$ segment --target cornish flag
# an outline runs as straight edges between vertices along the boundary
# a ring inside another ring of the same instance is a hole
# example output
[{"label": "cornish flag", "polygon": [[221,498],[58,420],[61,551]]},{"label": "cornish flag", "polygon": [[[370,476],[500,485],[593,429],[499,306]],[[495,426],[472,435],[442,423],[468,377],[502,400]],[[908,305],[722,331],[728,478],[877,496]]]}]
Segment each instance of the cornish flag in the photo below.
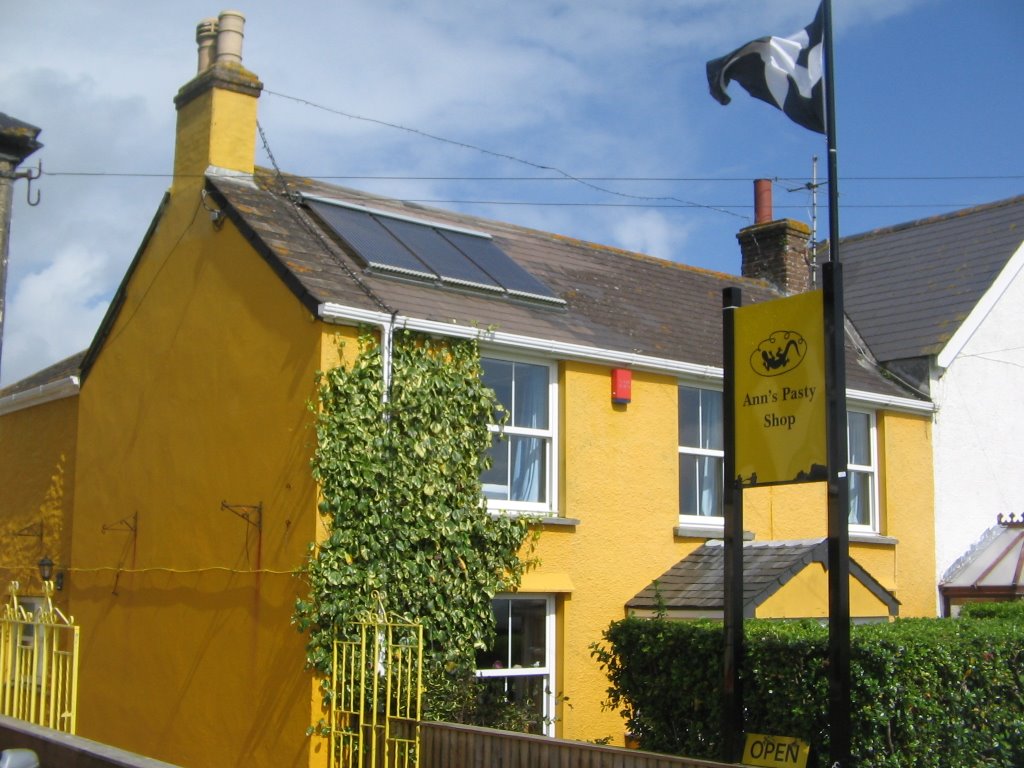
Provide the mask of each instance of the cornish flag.
[{"label": "cornish flag", "polygon": [[707,62],[707,75],[712,96],[724,106],[731,100],[726,91],[728,84],[735,79],[750,95],[780,109],[795,122],[815,132],[825,133],[822,60],[823,38],[822,7],[820,6],[813,22],[801,31],[789,37],[764,37],[750,42],[724,57]]}]

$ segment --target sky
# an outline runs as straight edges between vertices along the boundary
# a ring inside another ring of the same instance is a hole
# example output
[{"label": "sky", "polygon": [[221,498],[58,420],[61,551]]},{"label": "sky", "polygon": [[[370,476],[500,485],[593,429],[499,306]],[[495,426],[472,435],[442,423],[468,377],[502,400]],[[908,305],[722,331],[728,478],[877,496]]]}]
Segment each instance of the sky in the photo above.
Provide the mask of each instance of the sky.
[{"label": "sky", "polygon": [[[244,0],[233,6],[210,5],[210,0],[45,0],[7,4],[0,57],[0,111],[41,128],[42,147],[21,168],[43,168],[32,189],[40,204],[29,206],[27,181],[15,182],[0,385],[9,384],[88,346],[170,183],[175,125],[174,95],[196,72],[195,24],[229,7],[245,14],[244,65],[264,82],[258,116],[267,144],[258,141],[256,164],[381,194],[515,223],[727,273],[740,271],[736,232],[753,222],[753,179],[772,178],[775,215],[817,224],[820,239],[827,238],[826,190],[811,191],[816,156],[818,182],[826,177],[826,141],[731,85],[732,104],[722,107],[708,93],[704,64],[761,35],[790,35],[811,22],[817,0],[347,0],[343,2]],[[840,233],[850,235],[1014,196],[1024,192],[1021,127],[1024,116],[1024,2],[1012,0],[833,0]]]}]

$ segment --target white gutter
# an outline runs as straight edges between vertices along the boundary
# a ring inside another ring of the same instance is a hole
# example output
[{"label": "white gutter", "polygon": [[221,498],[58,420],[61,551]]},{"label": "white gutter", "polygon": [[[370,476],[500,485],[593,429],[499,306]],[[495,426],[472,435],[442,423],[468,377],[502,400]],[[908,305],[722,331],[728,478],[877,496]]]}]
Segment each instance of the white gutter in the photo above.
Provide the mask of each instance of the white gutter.
[{"label": "white gutter", "polygon": [[76,396],[79,392],[80,380],[78,376],[71,376],[41,385],[0,398],[0,415],[3,415],[68,397]]},{"label": "white gutter", "polygon": [[[670,359],[526,336],[493,330],[396,315],[394,319],[394,327],[430,334],[459,338],[475,339],[513,349],[522,350],[558,358],[600,363],[706,381],[721,381],[724,372],[720,367],[701,365]],[[387,328],[393,318],[385,313],[359,309],[326,301],[318,306],[318,316],[325,322],[341,324],[351,323],[373,325]],[[935,409],[932,403],[912,399],[847,389],[847,398],[855,403],[914,413],[932,413]]]}]

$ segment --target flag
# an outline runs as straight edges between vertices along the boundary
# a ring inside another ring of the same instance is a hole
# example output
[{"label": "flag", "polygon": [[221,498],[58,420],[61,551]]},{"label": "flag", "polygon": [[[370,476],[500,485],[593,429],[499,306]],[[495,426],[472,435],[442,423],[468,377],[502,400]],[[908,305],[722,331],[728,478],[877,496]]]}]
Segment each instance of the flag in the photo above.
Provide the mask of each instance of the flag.
[{"label": "flag", "polygon": [[825,133],[823,81],[823,37],[822,6],[820,5],[812,23],[799,32],[789,37],[763,37],[748,43],[727,55],[707,62],[707,75],[712,96],[723,105],[731,102],[725,88],[734,79],[752,96],[781,109],[790,119],[808,129],[820,133]]}]

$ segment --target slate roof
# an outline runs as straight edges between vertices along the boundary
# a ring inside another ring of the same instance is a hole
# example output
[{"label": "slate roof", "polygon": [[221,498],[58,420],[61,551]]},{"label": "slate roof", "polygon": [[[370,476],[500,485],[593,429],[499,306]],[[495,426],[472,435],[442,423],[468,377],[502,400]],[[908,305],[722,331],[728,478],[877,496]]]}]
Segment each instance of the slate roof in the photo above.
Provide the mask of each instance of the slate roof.
[{"label": "slate roof", "polygon": [[79,375],[82,362],[86,352],[82,351],[66,358],[43,369],[0,390],[0,398],[13,395]]},{"label": "slate roof", "polygon": [[[440,210],[292,176],[276,177],[261,169],[254,177],[209,176],[208,184],[213,197],[294,292],[314,312],[319,304],[329,302],[360,309],[471,327],[495,327],[501,331],[535,338],[721,368],[721,290],[732,285],[742,288],[744,303],[755,303],[780,296],[768,283],[710,271],[492,220]],[[307,208],[294,204],[288,196],[277,193],[283,179],[289,192],[341,200],[408,216],[490,233],[496,245],[566,301],[564,309],[384,276],[363,270],[345,246],[320,226]],[[904,397],[909,393],[886,379],[848,343],[848,387],[877,394]]]},{"label": "slate roof", "polygon": [[[720,541],[703,544],[626,603],[626,608],[634,610],[656,610],[662,606],[668,611],[688,611],[713,612],[722,611],[724,603],[724,548]],[[754,617],[755,609],[811,563],[827,564],[827,539],[800,541],[744,542],[743,558],[744,615]],[[878,597],[889,609],[891,615],[898,613],[898,601],[861,567],[851,560],[849,572]]]},{"label": "slate roof", "polygon": [[845,312],[878,360],[885,362],[939,354],[1024,240],[1024,195],[1009,199],[842,239],[841,259],[844,265]]},{"label": "slate roof", "polygon": [[0,154],[12,161],[19,163],[28,156],[43,146],[37,139],[41,129],[0,111]]}]

